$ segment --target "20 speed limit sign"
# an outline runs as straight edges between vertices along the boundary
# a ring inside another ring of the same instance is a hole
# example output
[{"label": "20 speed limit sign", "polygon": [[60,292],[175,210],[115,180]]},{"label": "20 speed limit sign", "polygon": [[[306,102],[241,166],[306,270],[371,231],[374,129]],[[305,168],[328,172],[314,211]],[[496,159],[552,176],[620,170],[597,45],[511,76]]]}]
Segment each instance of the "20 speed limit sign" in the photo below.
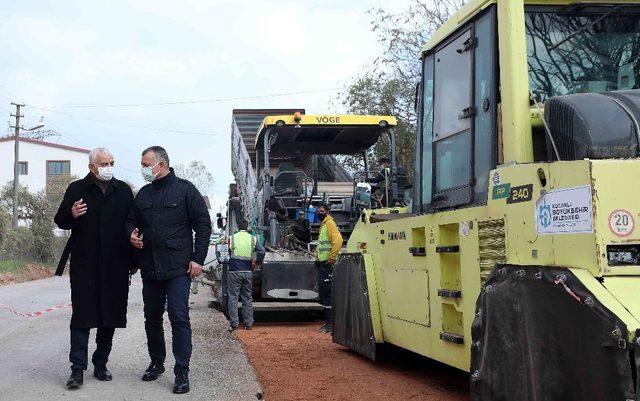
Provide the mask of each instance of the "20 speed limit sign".
[{"label": "20 speed limit sign", "polygon": [[609,215],[609,219],[608,224],[611,232],[617,236],[622,237],[626,237],[630,235],[634,232],[635,226],[635,222],[633,216],[629,211],[622,209],[616,209]]}]

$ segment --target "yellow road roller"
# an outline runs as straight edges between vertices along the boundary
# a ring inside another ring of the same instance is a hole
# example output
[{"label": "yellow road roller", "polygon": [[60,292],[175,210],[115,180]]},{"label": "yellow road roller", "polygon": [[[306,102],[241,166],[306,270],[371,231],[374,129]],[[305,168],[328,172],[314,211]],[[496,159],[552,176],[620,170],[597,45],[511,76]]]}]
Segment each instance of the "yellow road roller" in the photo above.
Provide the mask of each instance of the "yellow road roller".
[{"label": "yellow road roller", "polygon": [[333,341],[375,360],[377,346],[386,342],[469,372],[472,400],[500,401],[557,400],[567,401],[640,400],[637,372],[640,365],[640,89],[640,3],[628,1],[500,0],[474,0],[467,3],[437,31],[421,51],[422,77],[418,93],[419,124],[416,137],[413,197],[392,202],[393,207],[363,212],[333,273],[334,320]]}]

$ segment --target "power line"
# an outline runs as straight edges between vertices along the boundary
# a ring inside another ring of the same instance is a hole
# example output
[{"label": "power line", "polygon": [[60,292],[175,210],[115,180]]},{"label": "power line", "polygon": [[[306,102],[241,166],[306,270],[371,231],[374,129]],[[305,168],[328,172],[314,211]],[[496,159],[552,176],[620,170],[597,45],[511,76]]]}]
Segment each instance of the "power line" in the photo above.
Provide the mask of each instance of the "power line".
[{"label": "power line", "polygon": [[114,121],[98,119],[66,113],[51,109],[32,105],[29,105],[30,107],[62,115],[69,117],[108,124],[116,125],[133,128],[154,131],[172,133],[197,135],[204,136],[227,136],[223,134],[209,133],[197,131],[178,130],[174,129],[151,127],[125,123]]},{"label": "power line", "polygon": [[[160,132],[164,132],[182,134],[187,134],[205,136],[227,136],[223,134],[219,134],[185,130],[178,130],[172,129],[151,127],[106,120],[97,119],[93,118],[66,113],[49,108],[32,105],[28,105],[32,108],[62,115],[69,117],[81,119],[108,124],[116,125],[133,128],[153,131]],[[12,96],[16,97],[13,93],[0,85],[0,89]],[[7,100],[11,101],[11,99],[1,94],[0,97],[6,98]],[[31,112],[34,116],[35,113]]]},{"label": "power line", "polygon": [[163,106],[176,105],[207,103],[211,103],[242,100],[260,99],[263,98],[279,97],[295,95],[337,91],[343,88],[328,88],[326,89],[321,89],[300,91],[284,93],[238,97],[233,97],[213,99],[186,100],[182,101],[159,102],[149,103],[134,103],[112,104],[76,104],[55,106],[51,106],[51,109],[58,108],[106,108],[129,107]]}]

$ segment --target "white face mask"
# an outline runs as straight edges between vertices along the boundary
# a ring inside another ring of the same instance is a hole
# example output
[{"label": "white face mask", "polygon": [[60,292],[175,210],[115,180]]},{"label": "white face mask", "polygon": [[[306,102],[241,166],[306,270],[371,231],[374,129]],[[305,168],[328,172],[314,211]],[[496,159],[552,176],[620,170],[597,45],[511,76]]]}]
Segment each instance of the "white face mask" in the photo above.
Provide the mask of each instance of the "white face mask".
[{"label": "white face mask", "polygon": [[141,173],[143,177],[147,182],[151,182],[154,181],[158,173],[154,174],[153,170],[159,163],[155,164],[157,165],[142,167],[141,169]]},{"label": "white face mask", "polygon": [[107,166],[105,167],[98,167],[98,178],[103,181],[108,181],[112,179],[114,174],[115,167],[113,166]]}]

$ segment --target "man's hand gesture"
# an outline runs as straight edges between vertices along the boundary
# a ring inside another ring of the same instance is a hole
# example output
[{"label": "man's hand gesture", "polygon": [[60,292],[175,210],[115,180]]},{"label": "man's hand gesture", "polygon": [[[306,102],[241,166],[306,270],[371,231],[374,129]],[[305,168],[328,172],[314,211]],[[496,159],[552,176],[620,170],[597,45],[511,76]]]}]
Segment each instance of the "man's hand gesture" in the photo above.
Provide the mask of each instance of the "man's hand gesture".
[{"label": "man's hand gesture", "polygon": [[139,235],[139,229],[135,228],[132,232],[130,237],[130,241],[133,246],[138,249],[142,249],[143,247],[143,242]]},{"label": "man's hand gesture", "polygon": [[84,203],[82,198],[80,199],[74,203],[71,209],[72,216],[74,219],[78,219],[78,218],[83,215],[87,213],[87,207],[86,203]]},{"label": "man's hand gesture", "polygon": [[188,272],[191,279],[195,278],[201,274],[203,270],[203,266],[193,261],[190,261],[187,273]]}]

